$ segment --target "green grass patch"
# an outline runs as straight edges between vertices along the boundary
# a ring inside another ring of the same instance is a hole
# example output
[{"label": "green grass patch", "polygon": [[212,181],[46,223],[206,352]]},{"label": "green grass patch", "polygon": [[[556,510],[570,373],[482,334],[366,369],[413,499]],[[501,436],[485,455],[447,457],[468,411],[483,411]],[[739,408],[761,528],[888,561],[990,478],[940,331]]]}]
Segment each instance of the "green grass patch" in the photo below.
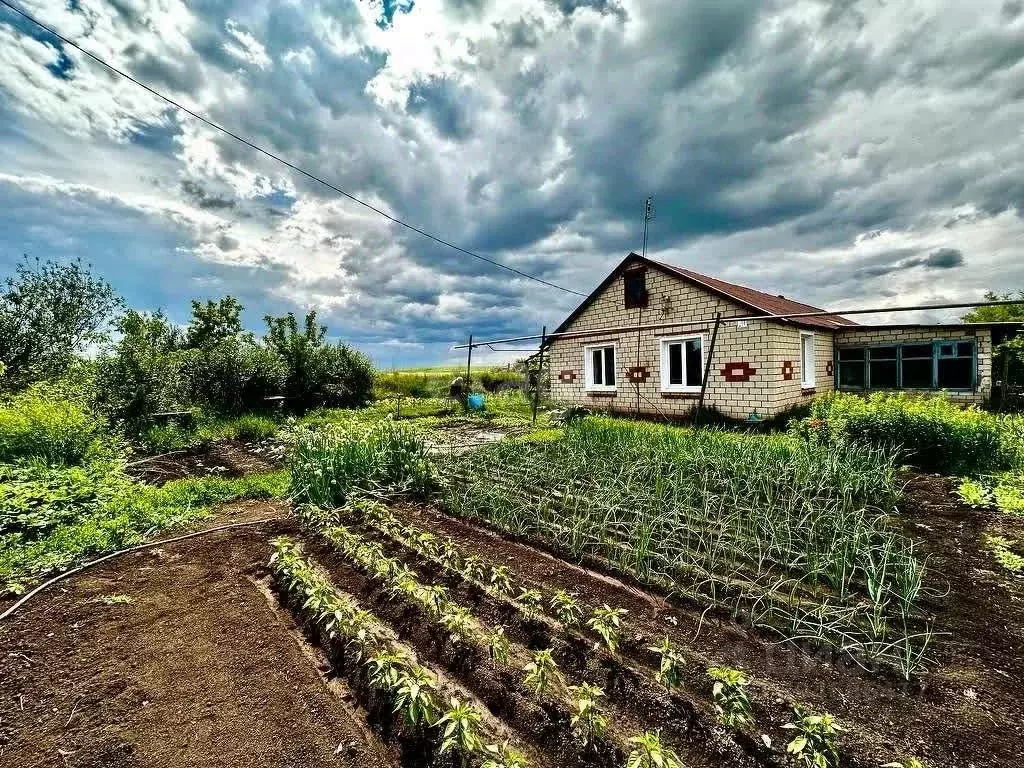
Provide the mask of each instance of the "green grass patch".
[{"label": "green grass patch", "polygon": [[31,456],[40,457],[51,463],[77,464],[82,462],[90,452],[97,448],[97,441],[103,431],[103,422],[84,407],[51,386],[37,385],[14,396],[0,406],[0,463]]},{"label": "green grass patch", "polygon": [[0,466],[0,591],[20,592],[32,581],[52,571],[63,570],[95,555],[136,544],[157,532],[208,517],[211,505],[242,498],[268,498],[285,496],[289,482],[287,471],[236,478],[207,477],[178,480],[159,488],[138,483],[126,475],[119,463],[106,459],[78,467],[52,467],[39,462],[16,466]]},{"label": "green grass patch", "polygon": [[185,450],[199,448],[221,440],[235,439],[247,442],[258,442],[276,435],[281,427],[281,422],[271,417],[260,414],[248,414],[236,417],[218,417],[199,413],[192,425],[184,426],[175,423],[156,425],[152,425],[142,432],[140,440],[145,451],[149,453],[164,453],[176,450]]}]

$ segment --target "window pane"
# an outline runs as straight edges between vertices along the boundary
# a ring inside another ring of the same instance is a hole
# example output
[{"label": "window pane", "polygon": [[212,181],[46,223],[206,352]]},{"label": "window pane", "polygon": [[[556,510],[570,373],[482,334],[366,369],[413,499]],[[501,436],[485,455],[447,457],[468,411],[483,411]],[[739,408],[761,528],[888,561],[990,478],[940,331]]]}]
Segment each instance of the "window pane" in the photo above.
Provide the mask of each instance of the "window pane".
[{"label": "window pane", "polygon": [[878,361],[874,360],[870,364],[870,387],[873,389],[893,389],[897,388],[897,362],[893,360]]},{"label": "window pane", "polygon": [[596,349],[592,351],[592,370],[593,384],[597,385],[601,385],[603,381],[602,350],[600,349]]},{"label": "window pane", "polygon": [[969,358],[952,358],[950,359],[940,359],[938,363],[938,388],[943,389],[968,389],[972,387],[973,360]]},{"label": "window pane", "polygon": [[838,355],[840,361],[860,361],[864,359],[865,350],[862,348],[839,348]]},{"label": "window pane", "polygon": [[669,360],[669,385],[683,385],[683,355],[681,343],[673,343],[667,345]]},{"label": "window pane", "polygon": [[916,344],[914,345],[904,345],[902,348],[902,356],[904,359],[909,358],[927,358],[931,359],[933,355],[933,348],[932,344]]},{"label": "window pane", "polygon": [[944,343],[940,345],[940,356],[946,357],[949,356],[955,356],[956,352],[956,344]]},{"label": "window pane", "polygon": [[[907,359],[905,347],[902,365],[902,387],[906,389],[929,389],[933,387],[933,362],[931,358],[925,359]],[[929,351],[932,349],[929,344]]]},{"label": "window pane", "polygon": [[701,339],[692,339],[685,342],[686,368],[686,382],[687,386],[700,386],[702,382],[703,376],[701,345]]},{"label": "window pane", "polygon": [[974,342],[959,342],[957,345],[957,354],[961,357],[972,357],[973,355]]},{"label": "window pane", "polygon": [[861,388],[865,388],[865,367],[863,362],[859,361],[852,362],[846,361],[840,361],[839,366],[839,383],[841,387]]},{"label": "window pane", "polygon": [[624,277],[625,295],[625,304],[626,308],[643,307],[647,305],[647,297],[645,285],[645,273],[641,272],[634,274],[628,274]]},{"label": "window pane", "polygon": [[897,356],[897,347],[893,346],[889,347],[881,347],[873,348],[869,350],[871,360],[895,360]]},{"label": "window pane", "polygon": [[615,386],[615,360],[614,347],[606,347],[604,350],[604,380],[606,386]]}]

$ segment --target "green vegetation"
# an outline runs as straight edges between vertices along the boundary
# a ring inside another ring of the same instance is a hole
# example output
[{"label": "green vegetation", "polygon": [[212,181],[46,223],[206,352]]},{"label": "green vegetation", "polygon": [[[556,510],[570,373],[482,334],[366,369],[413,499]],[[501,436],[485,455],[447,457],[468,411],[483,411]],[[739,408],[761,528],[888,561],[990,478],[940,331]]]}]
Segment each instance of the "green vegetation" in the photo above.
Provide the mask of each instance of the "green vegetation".
[{"label": "green vegetation", "polygon": [[1002,567],[1016,575],[1024,573],[1024,555],[1020,554],[1022,550],[1020,543],[1003,536],[995,535],[985,535],[984,542],[988,550]]},{"label": "green vegetation", "polygon": [[160,488],[144,485],[127,477],[118,458],[98,457],[79,467],[52,466],[39,460],[30,460],[18,465],[0,465],[0,592],[21,592],[30,581],[53,571],[65,569],[89,557],[138,543],[158,531],[188,523],[207,516],[211,505],[240,498],[267,498],[283,495],[289,481],[285,472],[234,479],[207,477],[173,481]]},{"label": "green vegetation", "polygon": [[957,489],[957,493],[963,502],[969,505],[979,507],[994,507],[1005,513],[1013,515],[1024,515],[1024,472],[1017,470],[984,476],[979,478],[962,480]]},{"label": "green vegetation", "polygon": [[509,533],[543,537],[573,556],[598,555],[646,582],[705,603],[708,599],[790,639],[808,640],[871,661],[887,660],[909,674],[920,667],[931,632],[917,604],[926,570],[912,543],[891,520],[901,490],[894,452],[839,443],[815,443],[784,435],[744,435],[719,431],[689,430],[591,417],[568,425],[558,439],[539,442],[510,439],[451,461],[443,478],[441,495],[446,506],[456,514],[484,519]]},{"label": "green vegetation", "polygon": [[[379,398],[399,396],[410,398],[442,398],[447,397],[451,382],[458,377],[465,377],[466,373],[465,367],[450,366],[431,368],[417,368],[378,372],[374,385],[374,393]],[[472,391],[494,393],[507,388],[517,388],[522,383],[524,376],[520,366],[511,369],[500,367],[482,368],[476,367],[471,370],[471,387]]]},{"label": "green vegetation", "polygon": [[850,442],[897,448],[906,461],[923,470],[951,474],[973,475],[1014,468],[1024,462],[1024,419],[1019,416],[999,416],[972,406],[961,406],[941,396],[921,397],[904,394],[876,393],[866,397],[841,393],[829,393],[813,401],[810,418],[793,427],[796,432],[817,444]]},{"label": "green vegetation", "polygon": [[52,385],[36,384],[0,405],[0,462],[11,462],[25,457],[34,456],[50,463],[80,464],[91,451],[99,450],[98,441],[102,428],[102,421],[70,396],[68,392]]},{"label": "green vegetation", "polygon": [[810,768],[837,768],[839,764],[839,752],[836,740],[838,735],[842,730],[831,715],[811,713],[799,706],[794,706],[795,722],[786,723],[782,728],[797,731],[796,735],[787,746],[787,753],[800,764]]},{"label": "green vegetation", "polygon": [[683,768],[683,764],[675,752],[662,744],[660,733],[645,732],[641,735],[628,739],[632,749],[626,760],[626,768]]},{"label": "green vegetation", "polygon": [[754,724],[754,717],[746,689],[749,684],[747,676],[740,670],[717,665],[706,670],[713,683],[712,693],[716,712],[720,722],[731,728],[738,728]]},{"label": "green vegetation", "polygon": [[424,495],[434,484],[434,466],[428,459],[423,441],[403,426],[389,422],[383,422],[367,431],[319,432],[303,432],[296,440],[292,462],[292,497],[299,502],[307,502],[323,507],[343,506],[353,490],[371,491],[379,488],[400,486],[412,492]]}]

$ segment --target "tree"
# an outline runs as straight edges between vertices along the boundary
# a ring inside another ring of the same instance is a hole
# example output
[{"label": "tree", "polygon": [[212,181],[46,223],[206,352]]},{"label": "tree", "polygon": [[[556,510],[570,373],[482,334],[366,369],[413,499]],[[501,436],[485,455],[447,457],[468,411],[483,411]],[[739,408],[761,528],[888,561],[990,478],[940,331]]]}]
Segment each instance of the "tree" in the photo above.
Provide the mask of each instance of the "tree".
[{"label": "tree", "polygon": [[344,344],[332,345],[326,341],[327,328],[317,323],[315,310],[306,315],[301,329],[293,312],[279,317],[265,316],[268,329],[264,342],[281,357],[286,366],[285,395],[291,408],[302,411],[318,406],[357,407],[365,404],[372,397],[373,365],[366,356]]},{"label": "tree", "polygon": [[1005,305],[982,305],[962,316],[962,321],[969,323],[994,322],[1024,322],[1024,291],[1018,293],[1015,298],[1011,293],[999,294],[990,291],[985,293],[985,302],[1008,301],[1016,298],[1020,299],[1020,303]]},{"label": "tree", "polygon": [[123,304],[109,283],[94,274],[91,267],[78,260],[65,264],[26,257],[6,280],[0,298],[0,359],[6,370],[5,381],[9,387],[20,388],[35,380],[58,376],[72,363],[77,355],[104,342],[112,320]]},{"label": "tree", "polygon": [[97,359],[96,374],[97,400],[102,409],[112,418],[134,426],[141,426],[153,413],[179,407],[186,397],[182,374],[187,354],[182,350],[183,335],[180,329],[169,321],[162,312],[144,313],[130,309],[116,325],[121,337],[111,350]]},{"label": "tree", "polygon": [[[1012,381],[1019,381],[1024,367],[1024,339],[1016,328],[992,328],[993,354],[993,372],[999,371],[999,410],[1007,406],[1012,398]],[[1021,303],[998,305],[982,305],[961,317],[964,322],[1019,322],[1024,323],[1024,291],[1018,293],[1016,297],[1011,293],[999,294],[990,291],[985,294],[985,302],[1008,301],[1018,298]]]},{"label": "tree", "polygon": [[209,300],[204,304],[196,299],[191,302],[193,316],[186,332],[186,345],[191,348],[199,348],[216,344],[226,339],[232,339],[242,334],[241,314],[243,307],[237,299],[229,295],[215,301]]}]

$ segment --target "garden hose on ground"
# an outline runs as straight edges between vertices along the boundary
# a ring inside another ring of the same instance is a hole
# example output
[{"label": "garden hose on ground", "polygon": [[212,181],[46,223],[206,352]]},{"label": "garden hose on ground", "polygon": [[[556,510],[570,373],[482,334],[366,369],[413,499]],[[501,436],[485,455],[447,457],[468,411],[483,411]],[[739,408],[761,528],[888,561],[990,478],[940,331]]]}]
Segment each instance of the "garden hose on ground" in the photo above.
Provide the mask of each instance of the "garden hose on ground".
[{"label": "garden hose on ground", "polygon": [[81,572],[101,563],[119,556],[153,547],[165,545],[221,531],[257,525],[284,520],[284,517],[273,517],[259,520],[228,524],[189,533],[166,539],[161,539],[137,545],[110,553],[95,560],[91,561],[59,574],[41,584],[26,594],[0,615],[0,621],[6,620],[33,597],[44,590],[70,576]]}]

